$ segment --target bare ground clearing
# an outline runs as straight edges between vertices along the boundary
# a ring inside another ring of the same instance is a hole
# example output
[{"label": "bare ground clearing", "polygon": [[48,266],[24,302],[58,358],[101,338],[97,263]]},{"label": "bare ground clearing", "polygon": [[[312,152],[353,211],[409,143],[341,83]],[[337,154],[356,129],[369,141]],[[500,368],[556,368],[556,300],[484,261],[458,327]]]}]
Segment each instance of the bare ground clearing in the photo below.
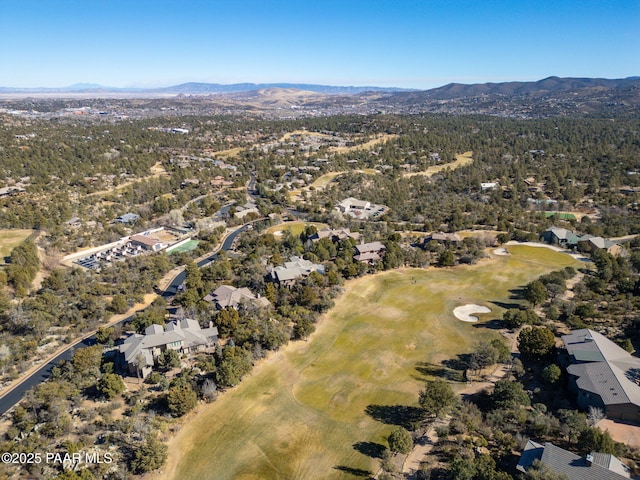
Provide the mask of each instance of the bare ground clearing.
[{"label": "bare ground clearing", "polygon": [[167,177],[170,175],[165,169],[159,161],[150,168],[151,175],[150,175],[133,180],[127,181],[112,187],[105,190],[90,193],[88,196],[98,196],[107,194],[124,189],[130,186],[144,181],[152,178]]},{"label": "bare ground clearing", "polygon": [[405,173],[403,176],[406,178],[418,175],[430,177],[435,174],[447,169],[453,170],[462,166],[470,164],[473,160],[472,156],[473,152],[469,151],[456,156],[456,160],[454,162],[430,167],[426,170],[421,172],[415,172]]}]

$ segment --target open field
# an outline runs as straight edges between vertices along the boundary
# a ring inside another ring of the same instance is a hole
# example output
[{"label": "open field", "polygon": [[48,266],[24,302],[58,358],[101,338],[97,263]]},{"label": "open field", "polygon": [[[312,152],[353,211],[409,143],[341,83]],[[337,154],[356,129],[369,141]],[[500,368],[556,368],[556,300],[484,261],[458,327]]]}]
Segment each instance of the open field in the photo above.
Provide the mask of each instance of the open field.
[{"label": "open field", "polygon": [[150,168],[151,175],[150,175],[133,180],[125,182],[104,190],[90,193],[88,196],[97,196],[106,194],[121,190],[137,183],[150,179],[150,178],[167,177],[170,175],[162,165],[161,162],[158,162]]},{"label": "open field", "polygon": [[0,229],[0,265],[4,264],[4,258],[10,255],[12,249],[19,245],[33,233],[33,230],[27,229]]},{"label": "open field", "polygon": [[306,226],[310,225],[314,225],[318,230],[321,230],[328,227],[328,225],[323,223],[313,222],[309,222],[296,221],[292,222],[287,222],[282,224],[274,225],[265,230],[265,233],[269,233],[277,236],[281,236],[283,231],[289,231],[292,235],[297,236],[305,230]]},{"label": "open field", "polygon": [[[301,195],[302,191],[308,191],[312,189],[317,190],[322,190],[337,177],[350,172],[346,171],[340,171],[338,172],[329,172],[319,177],[310,185],[301,189],[296,189],[289,192],[289,196],[290,200],[295,200]],[[362,173],[372,175],[380,173],[378,170],[370,168],[366,168],[364,169],[359,169],[350,171],[354,173]]]},{"label": "open field", "polygon": [[[456,365],[457,355],[470,352],[477,341],[497,337],[497,331],[483,327],[483,323],[501,316],[501,305],[511,302],[510,290],[552,270],[580,264],[570,256],[548,249],[513,245],[509,255],[484,260],[481,264],[444,269],[407,269],[387,272],[350,281],[333,309],[320,320],[317,330],[307,342],[294,342],[263,361],[241,385],[223,394],[215,403],[200,406],[171,441],[169,463],[160,475],[165,478],[235,479],[239,480],[352,478],[345,472],[358,470],[377,472],[378,461],[365,454],[384,445],[400,406],[416,406],[418,394],[423,381],[437,375],[460,381],[463,372]],[[487,306],[493,312],[479,315],[481,322],[474,324],[460,321],[452,315],[454,307],[469,303]],[[467,384],[457,381],[453,386],[459,390]]]},{"label": "open field", "polygon": [[360,144],[352,146],[344,147],[330,147],[330,152],[341,153],[347,153],[358,150],[366,150],[370,149],[379,144],[387,141],[392,140],[399,136],[395,134],[380,134],[375,138],[367,142]]},{"label": "open field", "polygon": [[281,143],[286,141],[290,139],[293,135],[299,136],[316,137],[321,138],[332,139],[333,137],[332,135],[316,132],[305,130],[296,130],[285,134],[277,141]]},{"label": "open field", "polygon": [[452,170],[465,165],[470,164],[473,160],[472,155],[474,153],[469,151],[456,156],[455,162],[439,165],[428,167],[426,171],[406,173],[402,176],[407,177],[411,177],[416,175],[420,175],[429,177],[439,172],[448,168]]},{"label": "open field", "polygon": [[213,157],[219,158],[226,159],[236,156],[245,149],[242,147],[237,147],[230,149],[221,151],[213,152],[208,153]]}]

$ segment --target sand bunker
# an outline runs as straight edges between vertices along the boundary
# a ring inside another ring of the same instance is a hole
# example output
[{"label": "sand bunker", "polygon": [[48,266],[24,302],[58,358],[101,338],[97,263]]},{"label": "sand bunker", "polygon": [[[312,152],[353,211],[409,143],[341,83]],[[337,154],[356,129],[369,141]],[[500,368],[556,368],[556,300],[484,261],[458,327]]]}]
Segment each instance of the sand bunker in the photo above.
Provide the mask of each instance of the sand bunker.
[{"label": "sand bunker", "polygon": [[489,313],[492,311],[487,307],[474,304],[468,304],[466,305],[457,307],[452,311],[455,317],[462,321],[469,322],[477,322],[479,318],[470,314],[474,313]]},{"label": "sand bunker", "polygon": [[509,252],[504,248],[498,248],[493,251],[493,253],[496,255],[502,256],[507,255],[509,255]]}]

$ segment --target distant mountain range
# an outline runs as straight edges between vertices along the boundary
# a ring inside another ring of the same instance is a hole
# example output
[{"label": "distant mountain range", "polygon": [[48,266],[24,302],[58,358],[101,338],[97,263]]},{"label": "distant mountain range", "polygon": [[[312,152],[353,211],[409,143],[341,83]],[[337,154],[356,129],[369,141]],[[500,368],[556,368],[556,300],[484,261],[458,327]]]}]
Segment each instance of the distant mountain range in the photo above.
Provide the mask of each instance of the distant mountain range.
[{"label": "distant mountain range", "polygon": [[365,86],[334,86],[315,84],[277,83],[259,84],[251,83],[224,84],[191,82],[172,86],[157,88],[127,88],[109,87],[96,84],[80,83],[66,87],[52,88],[47,87],[29,88],[0,87],[0,93],[10,94],[101,93],[164,94],[221,94],[245,92],[276,88],[301,90],[327,94],[359,94],[365,92],[420,92],[429,98],[442,100],[465,97],[474,97],[484,95],[500,95],[504,96],[521,95],[537,95],[541,94],[600,87],[605,88],[622,88],[640,84],[640,75],[621,79],[585,78],[562,78],[553,76],[534,82],[513,82],[470,84],[451,83],[434,89],[424,90],[389,87]]},{"label": "distant mountain range", "polygon": [[189,94],[193,95],[210,94],[223,94],[244,92],[277,88],[302,90],[326,94],[356,94],[364,92],[392,92],[415,91],[415,89],[407,89],[392,87],[360,86],[333,86],[313,84],[274,83],[264,84],[247,83],[229,84],[205,83],[191,82],[172,86],[159,88],[126,88],[108,87],[95,84],[78,83],[67,87],[53,88],[42,87],[38,88],[24,88],[0,87],[0,94],[45,94],[68,93],[86,94],[97,93],[144,94],[148,95],[159,94]]},{"label": "distant mountain range", "polygon": [[381,110],[411,112],[409,113],[426,112],[454,114],[477,114],[502,115],[528,118],[535,117],[571,116],[580,115],[613,116],[619,115],[636,116],[640,113],[640,77],[636,76],[623,79],[573,78],[550,77],[534,82],[511,82],[474,84],[468,85],[453,83],[430,90],[411,92],[396,92],[375,100]]},{"label": "distant mountain range", "polygon": [[624,79],[580,78],[562,78],[554,76],[533,82],[513,82],[470,84],[451,83],[441,87],[425,91],[429,98],[444,100],[465,97],[475,97],[485,95],[519,96],[530,95],[537,95],[595,88],[600,87],[604,89],[614,89],[640,85],[640,76],[629,77]]},{"label": "distant mountain range", "polygon": [[296,110],[296,115],[332,115],[338,113],[353,113],[366,114],[379,112],[398,113],[416,113],[427,112],[451,114],[481,114],[529,118],[573,115],[640,116],[640,75],[621,79],[549,77],[538,81],[471,84],[454,83],[428,90],[416,90],[386,87],[364,86],[337,86],[281,83],[267,84],[242,83],[236,84],[188,83],[162,88],[111,88],[93,84],[78,84],[62,88],[14,88],[0,87],[0,95],[21,98],[36,96],[60,98],[80,97],[84,99],[113,97],[134,99],[172,97],[172,101],[190,102],[205,105],[224,111],[270,112],[274,115],[291,115],[291,109]]}]

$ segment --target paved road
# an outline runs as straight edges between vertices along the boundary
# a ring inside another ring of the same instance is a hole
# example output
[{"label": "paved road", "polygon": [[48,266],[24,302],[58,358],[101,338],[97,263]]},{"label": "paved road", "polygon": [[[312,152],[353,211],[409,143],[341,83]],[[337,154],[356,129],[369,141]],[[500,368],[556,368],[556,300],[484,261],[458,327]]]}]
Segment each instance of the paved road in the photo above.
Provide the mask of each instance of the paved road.
[{"label": "paved road", "polygon": [[[165,298],[172,297],[177,294],[179,286],[184,283],[186,276],[186,272],[184,270],[176,276],[161,295]],[[230,250],[236,238],[241,232],[246,231],[247,225],[244,225],[234,231],[225,238],[220,249],[226,251]],[[200,269],[214,261],[218,254],[219,250],[218,251],[198,262],[197,265]]]},{"label": "paved road", "polygon": [[[4,414],[19,402],[27,391],[50,377],[52,369],[62,360],[68,360],[72,358],[74,353],[77,348],[86,347],[95,344],[95,338],[92,336],[74,345],[69,347],[49,362],[27,377],[19,384],[5,394],[0,399],[0,415]],[[163,297],[172,297],[178,292],[177,287],[184,282],[186,275],[184,271],[175,277],[162,294]],[[228,251],[239,234],[247,229],[247,225],[243,225],[227,236],[222,245],[221,250]],[[198,267],[203,267],[214,261],[218,254],[217,252],[198,262]],[[131,321],[134,316],[130,316],[117,323],[123,323]]]}]

